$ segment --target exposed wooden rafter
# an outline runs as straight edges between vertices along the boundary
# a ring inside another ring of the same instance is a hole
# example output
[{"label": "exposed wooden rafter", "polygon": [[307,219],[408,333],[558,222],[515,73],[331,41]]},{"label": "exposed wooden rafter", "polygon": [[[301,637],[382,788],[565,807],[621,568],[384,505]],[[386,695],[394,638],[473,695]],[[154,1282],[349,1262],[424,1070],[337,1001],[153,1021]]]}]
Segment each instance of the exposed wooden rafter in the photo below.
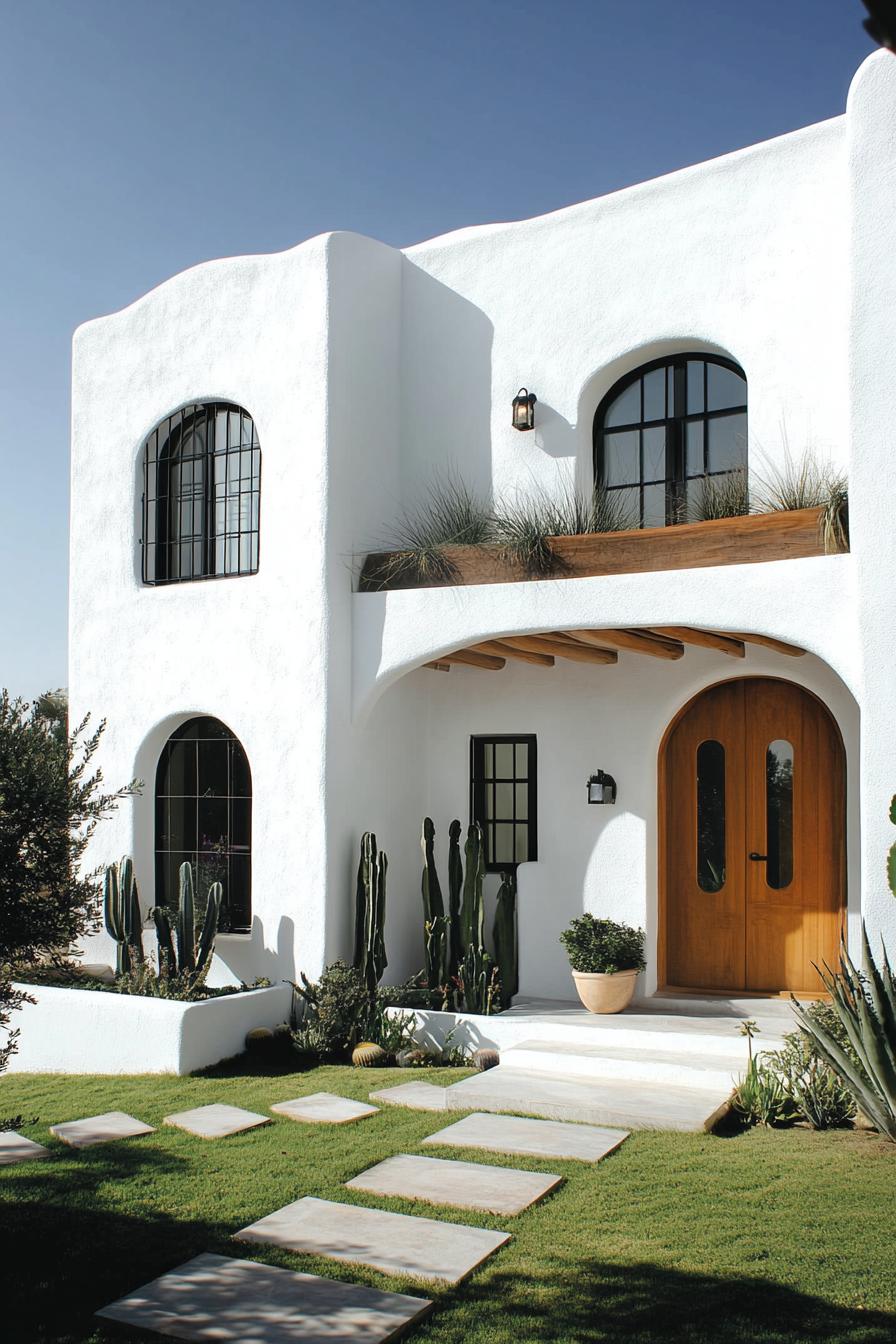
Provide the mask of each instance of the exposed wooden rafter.
[{"label": "exposed wooden rafter", "polygon": [[717,634],[707,630],[675,626],[677,627],[651,627],[660,634],[683,643],[711,649],[721,652],[733,657],[743,658],[745,654],[744,644],[741,640],[725,635]]},{"label": "exposed wooden rafter", "polygon": [[788,657],[800,657],[805,656],[806,650],[798,646],[764,635],[738,632],[732,634],[731,638],[762,646]]},{"label": "exposed wooden rafter", "polygon": [[627,651],[668,660],[675,660],[681,658],[685,651],[681,642],[659,637],[647,631],[612,629],[599,630],[573,630],[567,633],[574,639],[588,645],[609,646]]},{"label": "exposed wooden rafter", "polygon": [[479,643],[470,647],[476,651],[501,657],[508,657],[536,665],[547,667],[553,667],[556,661],[552,655],[523,650],[512,645],[501,639],[496,639]]},{"label": "exposed wooden rafter", "polygon": [[524,651],[547,654],[576,661],[605,665],[617,663],[618,655],[612,650],[587,647],[568,636],[559,638],[552,635],[516,635],[503,637],[502,642]]},{"label": "exposed wooden rafter", "polygon": [[485,670],[501,670],[505,665],[505,658],[482,653],[470,648],[465,648],[443,656],[439,660],[450,664],[457,663],[471,666]]}]

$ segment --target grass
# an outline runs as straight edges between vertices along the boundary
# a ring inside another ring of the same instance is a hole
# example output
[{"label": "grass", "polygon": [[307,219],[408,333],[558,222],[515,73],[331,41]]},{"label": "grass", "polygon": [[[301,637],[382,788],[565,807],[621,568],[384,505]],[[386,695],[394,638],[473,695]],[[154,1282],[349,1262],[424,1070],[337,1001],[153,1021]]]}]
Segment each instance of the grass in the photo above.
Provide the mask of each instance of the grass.
[{"label": "grass", "polygon": [[585,494],[568,484],[560,495],[554,495],[541,488],[521,494],[512,502],[504,505],[496,514],[495,523],[496,535],[508,557],[519,563],[530,575],[539,576],[552,574],[563,570],[563,562],[550,545],[550,537],[573,536],[629,530],[637,528],[638,520],[617,492],[597,488],[591,493]]},{"label": "grass", "polygon": [[[97,1308],[205,1250],[436,1298],[436,1313],[413,1337],[423,1344],[525,1344],[529,1341],[710,1344],[883,1344],[896,1338],[896,1246],[889,1220],[896,1193],[896,1148],[867,1133],[753,1130],[729,1137],[648,1132],[634,1134],[617,1153],[595,1166],[433,1148],[432,1155],[558,1172],[567,1182],[542,1204],[514,1219],[367,1197],[345,1190],[342,1182],[390,1154],[417,1151],[421,1139],[444,1125],[443,1115],[394,1108],[351,1127],[304,1126],[280,1117],[269,1127],[212,1143],[164,1126],[145,1138],[75,1152],[47,1137],[48,1124],[121,1108],[157,1126],[168,1112],[222,1100],[264,1112],[272,1102],[322,1089],[364,1099],[370,1088],[408,1080],[407,1072],[324,1067],[297,1074],[235,1061],[192,1077],[84,1077],[11,1075],[0,1081],[0,1111],[25,1113],[24,1133],[54,1149],[51,1159],[0,1170],[3,1290],[0,1331],[5,1344],[93,1344],[108,1337],[91,1317]],[[450,1291],[229,1239],[232,1232],[304,1194],[508,1230],[514,1239],[464,1285]],[[449,1070],[412,1075],[438,1084],[462,1076]]]},{"label": "grass", "polygon": [[455,577],[455,570],[443,547],[457,545],[482,545],[494,539],[494,522],[490,505],[453,473],[434,477],[422,501],[412,510],[404,510],[389,541],[389,557],[374,577],[380,584],[405,578],[418,583],[449,582]]}]

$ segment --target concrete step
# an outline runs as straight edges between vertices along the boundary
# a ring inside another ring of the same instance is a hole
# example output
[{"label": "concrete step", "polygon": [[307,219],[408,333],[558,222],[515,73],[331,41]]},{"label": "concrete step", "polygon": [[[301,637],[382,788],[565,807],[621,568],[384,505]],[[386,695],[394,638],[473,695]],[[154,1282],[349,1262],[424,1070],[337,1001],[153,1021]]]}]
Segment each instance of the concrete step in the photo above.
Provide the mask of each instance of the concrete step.
[{"label": "concrete step", "polygon": [[617,1079],[599,1080],[534,1073],[503,1064],[447,1087],[445,1097],[448,1110],[470,1110],[507,1113],[625,1128],[653,1128],[695,1132],[710,1129],[728,1111],[731,1088],[701,1088]]},{"label": "concrete step", "polygon": [[594,1081],[615,1080],[678,1085],[700,1089],[718,1089],[721,1095],[732,1089],[745,1067],[744,1053],[726,1051],[708,1054],[701,1051],[648,1048],[606,1044],[602,1038],[599,1043],[585,1044],[545,1040],[525,1041],[500,1053],[501,1066],[538,1075],[576,1077]]}]

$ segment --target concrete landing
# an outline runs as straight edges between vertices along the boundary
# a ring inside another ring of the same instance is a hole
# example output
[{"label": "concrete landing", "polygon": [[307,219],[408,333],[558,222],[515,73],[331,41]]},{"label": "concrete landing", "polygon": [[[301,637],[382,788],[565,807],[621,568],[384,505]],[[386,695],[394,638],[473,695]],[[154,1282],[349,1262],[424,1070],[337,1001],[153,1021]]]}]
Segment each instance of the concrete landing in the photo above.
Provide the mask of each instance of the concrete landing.
[{"label": "concrete landing", "polygon": [[667,1084],[704,1090],[717,1089],[722,1100],[733,1089],[744,1069],[739,1052],[721,1051],[710,1053],[703,1050],[663,1049],[652,1043],[641,1047],[606,1044],[603,1038],[600,1043],[586,1044],[539,1040],[525,1041],[502,1052],[501,1063],[509,1068],[547,1075],[596,1080],[621,1080]]},{"label": "concrete landing", "polygon": [[613,1079],[599,1080],[529,1072],[502,1065],[454,1084],[446,1090],[447,1110],[472,1110],[526,1115],[628,1129],[651,1128],[684,1131],[710,1130],[729,1109],[728,1093],[720,1095],[719,1089],[700,1089],[661,1083]]}]

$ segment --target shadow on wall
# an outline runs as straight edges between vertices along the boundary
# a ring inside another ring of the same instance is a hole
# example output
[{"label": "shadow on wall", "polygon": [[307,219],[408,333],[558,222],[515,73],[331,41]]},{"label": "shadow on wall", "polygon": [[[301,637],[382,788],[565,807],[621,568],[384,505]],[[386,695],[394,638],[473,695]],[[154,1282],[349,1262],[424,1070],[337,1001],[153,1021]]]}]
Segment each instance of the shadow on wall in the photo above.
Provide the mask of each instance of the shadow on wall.
[{"label": "shadow on wall", "polygon": [[[470,487],[490,497],[493,477],[491,436],[493,323],[479,308],[405,258],[402,276],[402,338],[401,371],[403,394],[401,433],[401,466],[402,496],[396,507],[412,504],[426,489],[433,476],[451,469]],[[508,416],[515,387],[506,393]],[[387,528],[391,520],[383,519],[380,528]]]},{"label": "shadow on wall", "polygon": [[277,927],[276,948],[270,946],[265,937],[265,925],[259,917],[255,915],[249,935],[220,935],[216,941],[214,960],[208,982],[215,987],[235,983],[250,983],[259,978],[268,978],[275,985],[283,981],[296,979],[295,948],[295,924],[291,917],[281,917]]}]

